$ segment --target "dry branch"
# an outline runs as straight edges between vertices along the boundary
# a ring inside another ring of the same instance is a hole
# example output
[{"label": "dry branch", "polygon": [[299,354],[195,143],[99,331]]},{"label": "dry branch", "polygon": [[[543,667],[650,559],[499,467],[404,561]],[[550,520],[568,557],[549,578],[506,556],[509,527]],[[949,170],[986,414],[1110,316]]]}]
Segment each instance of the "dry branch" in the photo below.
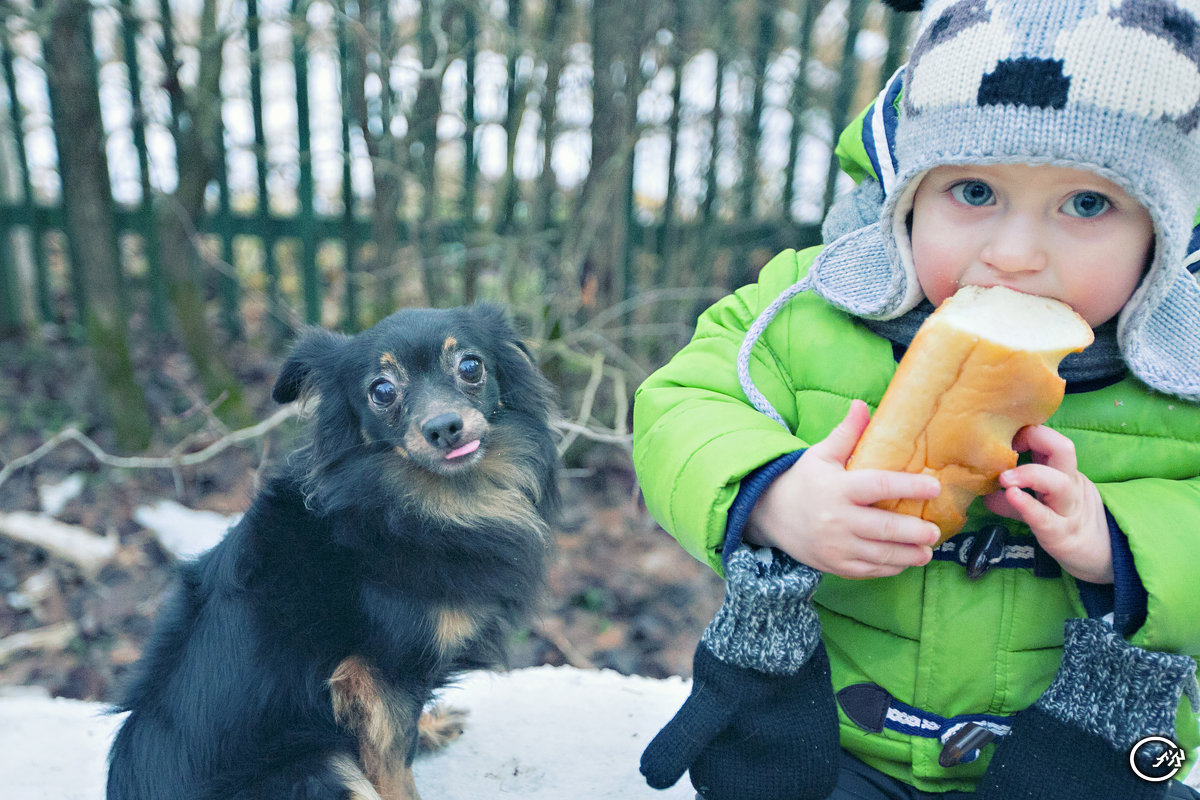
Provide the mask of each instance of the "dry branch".
[{"label": "dry branch", "polygon": [[60,522],[46,515],[23,512],[0,513],[0,534],[14,540],[41,548],[56,557],[74,564],[88,578],[94,577],[116,554],[118,547],[116,536],[100,536],[84,528]]},{"label": "dry branch", "polygon": [[171,455],[160,457],[128,457],[114,456],[106,452],[91,439],[74,427],[69,427],[56,434],[32,452],[9,462],[0,469],[0,486],[17,470],[34,463],[65,442],[72,441],[79,443],[100,463],[112,467],[130,469],[176,469],[186,466],[192,466],[208,461],[233,445],[259,438],[285,421],[298,415],[299,411],[297,404],[290,404],[279,409],[270,417],[257,424],[231,432],[199,451],[184,453],[178,448]]},{"label": "dry branch", "polygon": [[0,664],[23,651],[63,650],[78,636],[79,630],[76,624],[71,622],[65,622],[21,632],[0,638]]}]

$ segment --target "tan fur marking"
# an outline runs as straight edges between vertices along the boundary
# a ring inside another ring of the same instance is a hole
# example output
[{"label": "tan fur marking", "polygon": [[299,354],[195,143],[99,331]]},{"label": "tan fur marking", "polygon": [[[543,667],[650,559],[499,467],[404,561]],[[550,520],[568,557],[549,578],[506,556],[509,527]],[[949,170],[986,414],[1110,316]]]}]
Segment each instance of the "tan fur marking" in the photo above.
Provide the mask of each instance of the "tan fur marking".
[{"label": "tan fur marking", "polygon": [[460,649],[477,633],[477,624],[475,618],[467,612],[457,609],[446,609],[437,614],[435,635],[439,646],[445,654]]},{"label": "tan fur marking", "polygon": [[342,782],[346,790],[350,792],[350,800],[383,800],[351,756],[347,754],[338,754],[330,757],[329,764],[330,768]]},{"label": "tan fur marking", "polygon": [[461,709],[435,704],[420,716],[418,723],[418,748],[423,752],[434,752],[443,748],[463,733],[467,712]]},{"label": "tan fur marking", "polygon": [[395,355],[389,352],[385,352],[380,358],[379,362],[381,367],[385,369],[390,368],[397,371],[401,371],[400,365]]},{"label": "tan fur marking", "polygon": [[442,352],[445,353],[454,349],[457,348],[458,344],[457,340],[454,336],[450,336],[445,339],[443,345]]},{"label": "tan fur marking", "polygon": [[[459,485],[425,473],[419,473],[411,478],[422,483],[421,488],[411,495],[426,515],[470,529],[491,521],[501,521],[534,533],[540,538],[548,536],[548,527],[538,514],[527,492],[507,481],[503,484],[493,483],[489,476],[470,476]],[[462,501],[463,496],[470,496],[472,500],[469,504]]]},{"label": "tan fur marking", "polygon": [[338,723],[358,736],[362,772],[377,791],[381,800],[419,800],[406,750],[409,734],[417,723],[407,710],[402,698],[382,680],[371,666],[356,655],[343,660],[335,669],[329,681],[335,718]]}]

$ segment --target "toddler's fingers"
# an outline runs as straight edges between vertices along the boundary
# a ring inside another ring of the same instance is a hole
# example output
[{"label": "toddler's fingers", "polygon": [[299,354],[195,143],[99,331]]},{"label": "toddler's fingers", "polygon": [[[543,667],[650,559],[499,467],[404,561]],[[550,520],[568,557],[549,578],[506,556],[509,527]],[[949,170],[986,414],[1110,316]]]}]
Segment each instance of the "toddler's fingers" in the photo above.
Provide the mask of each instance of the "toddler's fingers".
[{"label": "toddler's fingers", "polygon": [[1077,459],[1073,441],[1061,433],[1044,425],[1023,427],[1014,438],[1013,446],[1018,452],[1033,451],[1037,461],[1065,473],[1074,473],[1077,469]]},{"label": "toddler's fingers", "polygon": [[1073,483],[1069,475],[1048,465],[1027,464],[1006,471],[999,476],[1000,485],[1006,490],[1006,497],[1017,497],[1011,490],[1016,490],[1027,498],[1028,495],[1018,490],[1029,489],[1036,493],[1039,501],[1057,513],[1065,515],[1070,512],[1074,497],[1072,493]]},{"label": "toddler's fingers", "polygon": [[927,546],[922,552],[911,556],[908,551],[917,552],[916,548],[909,548],[904,551],[897,550],[879,561],[874,558],[864,559],[850,559],[834,573],[844,578],[855,579],[868,579],[894,576],[913,566],[923,566],[931,560],[932,552]]},{"label": "toddler's fingers", "polygon": [[927,500],[935,497],[941,492],[941,484],[933,476],[883,470],[864,469],[846,472],[845,494],[848,500],[860,506],[869,506],[882,501],[894,499],[918,499]]},{"label": "toddler's fingers", "polygon": [[1023,521],[1037,534],[1048,534],[1061,528],[1063,517],[1036,497],[1016,488],[1005,489],[1004,500],[1017,512],[1017,517]]},{"label": "toddler's fingers", "polygon": [[985,496],[984,501],[985,505],[989,510],[998,515],[1009,519],[1020,520],[1021,518],[1020,512],[1011,505],[1007,499],[1007,490],[1001,489]]},{"label": "toddler's fingers", "polygon": [[862,400],[852,400],[848,414],[830,433],[825,439],[811,446],[808,451],[824,460],[838,463],[844,465],[849,458],[866,428],[870,418],[869,408]]},{"label": "toddler's fingers", "polygon": [[848,520],[848,528],[859,540],[879,545],[913,546],[927,548],[940,537],[940,532],[936,524],[911,515],[873,507],[864,507],[857,510],[853,517]]}]

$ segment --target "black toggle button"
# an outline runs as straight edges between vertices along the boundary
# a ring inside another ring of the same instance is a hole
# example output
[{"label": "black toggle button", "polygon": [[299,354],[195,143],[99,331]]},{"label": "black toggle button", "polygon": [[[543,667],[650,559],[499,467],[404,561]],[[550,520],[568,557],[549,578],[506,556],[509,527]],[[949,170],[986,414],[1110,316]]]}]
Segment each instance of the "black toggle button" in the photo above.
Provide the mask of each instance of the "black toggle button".
[{"label": "black toggle button", "polygon": [[963,763],[964,759],[975,760],[969,757],[973,752],[977,751],[994,739],[995,735],[991,730],[972,722],[966,724],[952,735],[946,742],[939,754],[938,762],[941,767],[948,768]]},{"label": "black toggle button", "polygon": [[993,524],[982,529],[964,545],[961,557],[967,576],[971,580],[977,580],[993,568],[1003,555],[1008,538],[1008,531],[1003,525]]}]

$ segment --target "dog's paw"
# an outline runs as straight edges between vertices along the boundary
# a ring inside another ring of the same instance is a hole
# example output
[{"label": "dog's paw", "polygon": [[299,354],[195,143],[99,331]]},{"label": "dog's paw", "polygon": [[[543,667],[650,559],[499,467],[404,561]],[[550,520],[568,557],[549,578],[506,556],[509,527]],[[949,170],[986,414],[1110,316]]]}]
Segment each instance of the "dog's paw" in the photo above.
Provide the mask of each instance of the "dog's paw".
[{"label": "dog's paw", "polygon": [[453,707],[434,704],[421,714],[418,723],[418,747],[423,752],[433,752],[441,749],[462,734],[468,711]]}]

